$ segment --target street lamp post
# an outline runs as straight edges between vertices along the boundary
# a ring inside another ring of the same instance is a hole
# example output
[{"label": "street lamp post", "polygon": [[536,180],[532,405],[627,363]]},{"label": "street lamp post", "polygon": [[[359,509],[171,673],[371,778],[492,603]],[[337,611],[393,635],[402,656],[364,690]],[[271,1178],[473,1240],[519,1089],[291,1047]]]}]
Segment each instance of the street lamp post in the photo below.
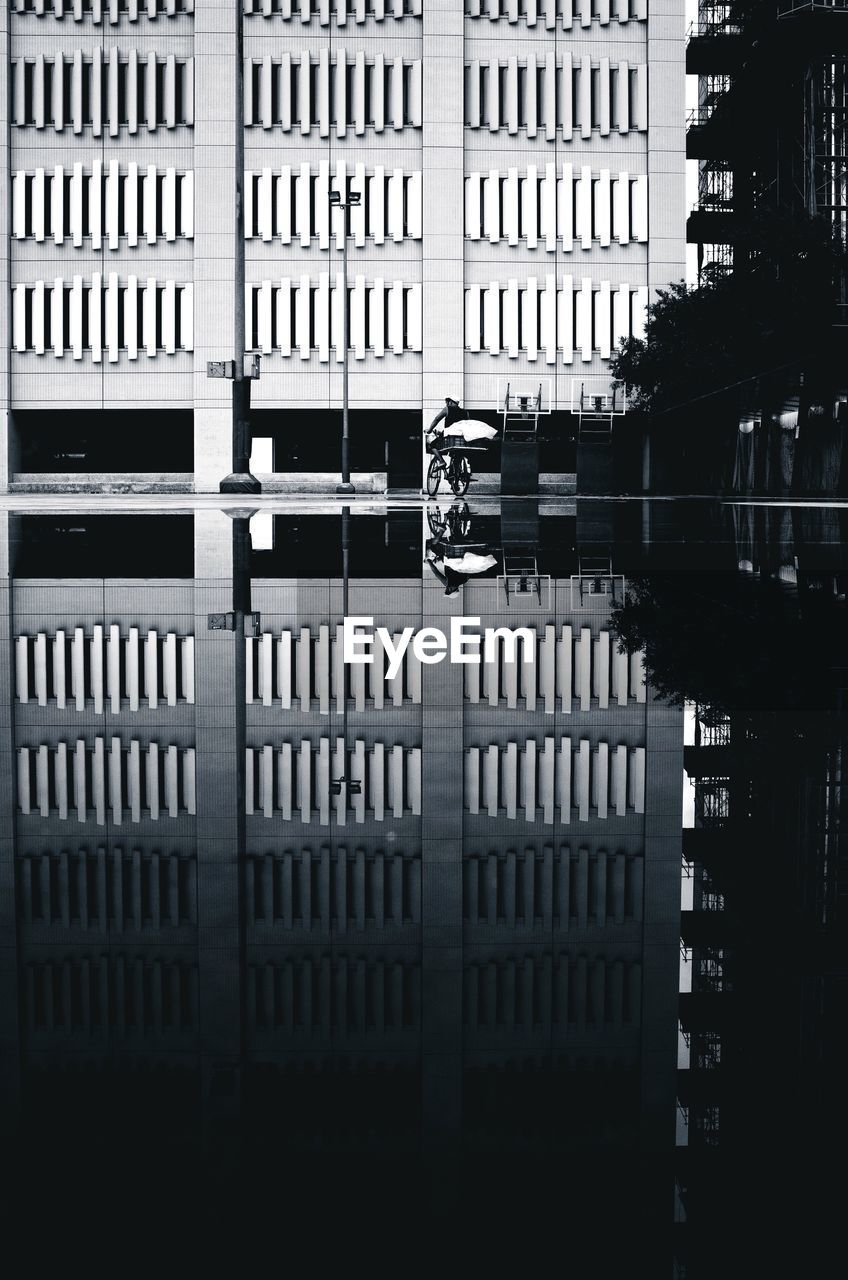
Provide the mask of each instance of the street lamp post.
[{"label": "street lamp post", "polygon": [[355,488],[350,480],[349,447],[348,353],[348,288],[347,265],[348,208],[360,205],[361,193],[348,189],[346,201],[336,190],[331,191],[329,197],[331,207],[341,210],[343,221],[342,246],[343,283],[342,294],[343,391],[342,416],[341,484],[337,486],[336,493],[347,495],[355,493]]}]

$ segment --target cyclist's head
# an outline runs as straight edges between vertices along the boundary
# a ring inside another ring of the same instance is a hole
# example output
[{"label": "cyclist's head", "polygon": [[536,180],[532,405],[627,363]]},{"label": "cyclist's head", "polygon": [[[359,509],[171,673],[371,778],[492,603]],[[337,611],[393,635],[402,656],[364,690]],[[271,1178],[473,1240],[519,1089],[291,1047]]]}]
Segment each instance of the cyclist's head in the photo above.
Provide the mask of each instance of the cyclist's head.
[{"label": "cyclist's head", "polygon": [[445,397],[445,402],[448,407],[454,406],[459,407],[459,401],[452,397]]}]

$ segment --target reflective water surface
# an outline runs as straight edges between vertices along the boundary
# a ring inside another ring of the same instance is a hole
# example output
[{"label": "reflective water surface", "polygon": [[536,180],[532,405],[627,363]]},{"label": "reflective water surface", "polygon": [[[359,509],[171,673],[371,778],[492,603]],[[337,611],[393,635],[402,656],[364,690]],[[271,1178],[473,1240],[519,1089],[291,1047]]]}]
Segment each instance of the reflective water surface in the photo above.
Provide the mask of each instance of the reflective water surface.
[{"label": "reflective water surface", "polygon": [[[533,1276],[552,1265],[578,1276],[694,1277],[817,1269],[844,1192],[827,1159],[845,1137],[846,894],[845,509],[671,502],[518,502],[381,507],[0,511],[2,806],[2,1099],[5,1234],[46,1265],[109,1259],[109,1269],[344,1265],[431,1275],[452,1263]],[[483,627],[529,628],[536,640],[533,662],[512,661],[502,638],[493,663],[425,665],[409,648],[392,679],[380,648],[372,665],[344,665],[340,626],[350,616],[370,617],[394,636],[471,616]]]}]

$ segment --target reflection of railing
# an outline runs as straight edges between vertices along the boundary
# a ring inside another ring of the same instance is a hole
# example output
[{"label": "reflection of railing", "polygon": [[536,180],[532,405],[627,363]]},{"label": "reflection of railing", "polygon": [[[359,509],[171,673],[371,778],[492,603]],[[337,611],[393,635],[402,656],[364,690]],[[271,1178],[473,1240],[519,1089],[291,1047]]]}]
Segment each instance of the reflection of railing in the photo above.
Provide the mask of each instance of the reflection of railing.
[{"label": "reflection of railing", "polygon": [[728,780],[710,779],[698,779],[695,785],[695,825],[701,827],[719,827],[725,825],[729,815],[729,789]]},{"label": "reflection of railing", "polygon": [[848,11],[848,0],[783,0],[778,6],[778,17],[784,17],[796,13],[818,10],[823,11]]}]

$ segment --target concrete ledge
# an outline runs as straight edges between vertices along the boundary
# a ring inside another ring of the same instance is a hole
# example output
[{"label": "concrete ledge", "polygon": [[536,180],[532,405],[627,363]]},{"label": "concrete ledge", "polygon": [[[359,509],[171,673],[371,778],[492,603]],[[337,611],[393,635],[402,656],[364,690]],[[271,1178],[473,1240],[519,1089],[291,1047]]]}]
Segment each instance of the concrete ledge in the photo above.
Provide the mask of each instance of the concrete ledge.
[{"label": "concrete ledge", "polygon": [[[9,486],[9,494],[99,494],[106,495],[129,494],[193,494],[197,492],[193,473],[17,473]],[[334,495],[341,478],[339,473],[296,473],[258,473],[263,494],[300,495]],[[538,497],[570,496],[577,493],[576,475],[572,473],[542,473],[540,477]],[[353,473],[351,479],[358,496],[385,495],[387,490],[387,473]],[[467,497],[500,497],[500,476],[485,473],[472,480]],[[449,487],[442,485],[438,497],[443,498],[450,495]],[[420,490],[409,490],[404,493],[420,496]]]},{"label": "concrete ledge", "polygon": [[[318,493],[335,494],[336,488],[341,482],[341,473],[333,473],[294,472],[292,473],[257,473],[257,478],[261,483],[263,493],[302,493],[307,494]],[[351,481],[357,493],[380,494],[385,493],[387,486],[387,473],[351,473]]]},{"label": "concrete ledge", "polygon": [[190,473],[17,473],[9,485],[9,493],[34,493],[147,494],[168,493],[189,494],[194,493],[194,476]]}]

